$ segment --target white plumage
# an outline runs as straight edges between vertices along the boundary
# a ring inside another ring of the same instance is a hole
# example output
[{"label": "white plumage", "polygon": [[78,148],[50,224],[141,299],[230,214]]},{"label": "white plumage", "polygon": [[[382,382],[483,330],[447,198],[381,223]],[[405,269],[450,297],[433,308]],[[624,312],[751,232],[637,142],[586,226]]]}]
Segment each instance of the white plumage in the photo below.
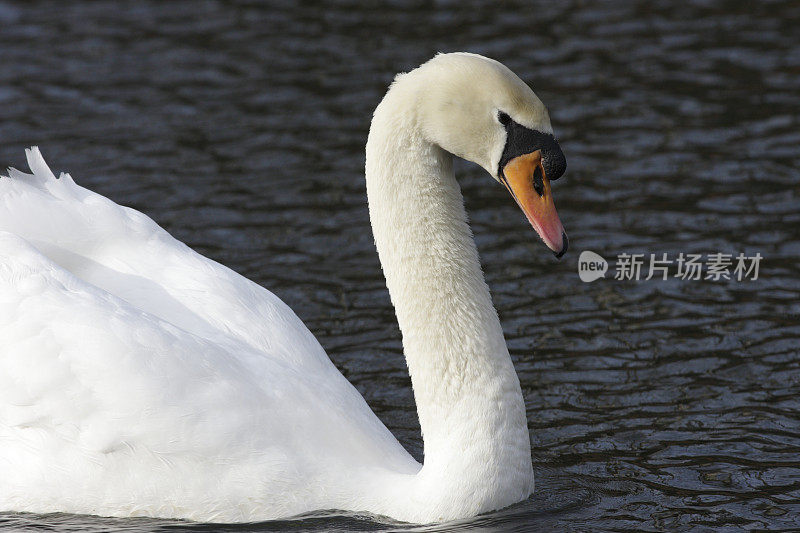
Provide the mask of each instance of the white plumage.
[{"label": "white plumage", "polygon": [[[32,175],[11,169],[0,181],[0,509],[35,512],[69,512],[121,516],[144,515],[210,521],[246,521],[284,517],[319,509],[367,511],[419,523],[466,517],[525,499],[533,489],[529,441],[521,392],[477,258],[447,150],[494,168],[504,141],[497,122],[459,110],[459,102],[487,106],[487,117],[496,112],[496,100],[532,127],[550,129],[546,111],[533,93],[502,65],[479,56],[448,53],[399,78],[376,112],[367,149],[367,186],[376,241],[403,335],[425,442],[425,467],[413,460],[330,361],[321,346],[291,310],[272,293],[177,241],[149,218],[77,185],[67,173],[55,178],[36,147],[26,151]],[[435,144],[428,130],[449,129]],[[456,133],[467,125],[477,137],[466,139]],[[476,79],[494,90],[469,91]],[[447,136],[458,139],[459,147],[447,147]],[[431,80],[452,80],[436,89]],[[434,105],[449,97],[448,108]]]},{"label": "white plumage", "polygon": [[[114,515],[142,514],[233,521],[306,512],[313,498],[308,486],[318,476],[348,475],[356,467],[392,467],[412,474],[418,467],[336,369],[296,315],[272,293],[184,246],[145,216],[76,185],[69,176],[53,177],[36,147],[26,152],[33,176],[14,171],[0,181],[0,442],[0,501],[5,509],[80,512]],[[253,503],[271,493],[292,496],[269,500],[269,509],[260,509]]]}]

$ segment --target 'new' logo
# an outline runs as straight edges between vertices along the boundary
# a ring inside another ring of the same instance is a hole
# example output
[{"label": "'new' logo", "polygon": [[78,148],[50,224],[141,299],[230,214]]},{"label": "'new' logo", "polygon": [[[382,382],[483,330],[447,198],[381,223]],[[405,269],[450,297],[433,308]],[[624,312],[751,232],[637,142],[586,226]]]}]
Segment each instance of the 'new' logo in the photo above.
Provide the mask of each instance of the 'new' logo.
[{"label": "'new' logo", "polygon": [[578,271],[580,279],[584,282],[591,282],[604,276],[608,269],[608,263],[603,257],[596,253],[591,251],[586,250],[581,252],[578,262]]}]

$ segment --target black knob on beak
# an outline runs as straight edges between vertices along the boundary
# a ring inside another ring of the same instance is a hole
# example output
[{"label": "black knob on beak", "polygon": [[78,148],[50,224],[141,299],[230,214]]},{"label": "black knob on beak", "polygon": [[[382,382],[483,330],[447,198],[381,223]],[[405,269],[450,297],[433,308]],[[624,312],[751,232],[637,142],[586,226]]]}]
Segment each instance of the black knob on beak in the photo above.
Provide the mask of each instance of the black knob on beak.
[{"label": "black knob on beak", "polygon": [[562,176],[566,169],[566,159],[558,143],[552,134],[530,129],[518,124],[506,114],[501,112],[497,118],[505,128],[507,132],[506,144],[499,163],[498,176],[509,161],[521,155],[540,150],[542,155],[542,165],[547,179],[553,181]]},{"label": "black knob on beak", "polygon": [[541,148],[542,154],[542,165],[545,171],[547,178],[551,181],[556,180],[563,175],[566,169],[566,159],[557,141],[551,135]]}]

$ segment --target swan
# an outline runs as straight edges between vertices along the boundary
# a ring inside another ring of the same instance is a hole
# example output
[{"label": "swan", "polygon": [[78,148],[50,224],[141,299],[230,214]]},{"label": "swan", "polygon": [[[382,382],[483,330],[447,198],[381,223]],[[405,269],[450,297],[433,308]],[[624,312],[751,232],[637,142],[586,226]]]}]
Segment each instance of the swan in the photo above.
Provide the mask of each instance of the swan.
[{"label": "swan", "polygon": [[366,146],[366,187],[375,242],[401,332],[424,442],[424,464],[412,458],[328,358],[320,344],[287,305],[269,291],[181,243],[146,216],[77,185],[67,173],[55,178],[36,146],[26,151],[30,174],[11,169],[0,180],[0,510],[38,513],[61,512],[110,516],[148,516],[210,522],[241,522],[285,518],[317,510],[367,512],[417,524],[467,518],[527,499],[535,486],[523,396],[482,271],[452,166],[454,155],[476,163],[507,188],[545,244],[559,257],[569,245],[553,203],[550,182],[563,174],[566,162],[554,135],[546,108],[529,87],[501,63],[472,53],[440,54],[409,73],[399,74],[374,112]]}]

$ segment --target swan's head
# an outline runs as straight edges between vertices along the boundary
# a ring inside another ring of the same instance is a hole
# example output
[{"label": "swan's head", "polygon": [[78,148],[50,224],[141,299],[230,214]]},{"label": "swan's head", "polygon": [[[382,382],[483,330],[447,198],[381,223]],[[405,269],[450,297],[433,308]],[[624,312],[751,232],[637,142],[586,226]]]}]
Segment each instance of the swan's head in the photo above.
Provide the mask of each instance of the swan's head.
[{"label": "swan's head", "polygon": [[567,251],[568,240],[554,205],[550,182],[559,178],[565,172],[566,160],[554,136],[547,109],[530,88],[510,70],[499,62],[474,54],[453,53],[439,55],[397,80],[402,84],[402,78],[418,78],[414,85],[422,88],[417,95],[418,123],[428,140],[457,156],[478,164],[506,187],[546,245],[559,257]]}]

